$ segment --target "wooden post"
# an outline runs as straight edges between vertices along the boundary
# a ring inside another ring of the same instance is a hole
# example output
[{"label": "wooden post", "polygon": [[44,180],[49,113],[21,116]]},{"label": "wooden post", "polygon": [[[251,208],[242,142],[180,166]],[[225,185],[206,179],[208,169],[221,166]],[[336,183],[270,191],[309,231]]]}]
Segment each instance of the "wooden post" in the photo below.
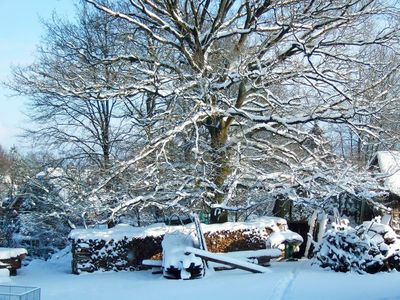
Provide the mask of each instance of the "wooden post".
[{"label": "wooden post", "polygon": [[304,256],[308,258],[311,246],[314,236],[314,229],[317,221],[318,211],[316,210],[315,209],[309,221],[309,231],[307,237],[307,242]]}]

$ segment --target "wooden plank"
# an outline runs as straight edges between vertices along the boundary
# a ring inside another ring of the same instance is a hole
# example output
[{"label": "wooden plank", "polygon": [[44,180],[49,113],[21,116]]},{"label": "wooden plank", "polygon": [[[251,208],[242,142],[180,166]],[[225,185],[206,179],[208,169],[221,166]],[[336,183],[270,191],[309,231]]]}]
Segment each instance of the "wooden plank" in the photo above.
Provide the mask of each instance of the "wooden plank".
[{"label": "wooden plank", "polygon": [[196,256],[201,258],[207,261],[209,261],[230,266],[236,268],[240,269],[254,273],[267,273],[271,271],[264,267],[234,258],[228,256],[228,255],[221,253],[213,253],[203,250],[191,247],[185,247],[185,253],[188,254],[192,253]]},{"label": "wooden plank", "polygon": [[[198,236],[199,246],[201,250],[208,251],[208,250],[205,238],[201,225],[199,218],[197,214],[192,214],[192,218],[194,222],[196,230],[197,236]],[[207,260],[203,259],[203,264],[205,268],[206,269],[210,268],[209,267]]]},{"label": "wooden plank", "polygon": [[230,257],[234,258],[243,259],[248,258],[250,259],[262,257],[269,257],[270,259],[274,258],[278,258],[282,256],[282,251],[278,249],[262,249],[258,250],[254,250],[238,251],[224,253]]},{"label": "wooden plank", "polygon": [[194,221],[195,226],[197,235],[198,236],[199,244],[200,249],[203,250],[208,251],[207,245],[205,239],[204,234],[202,230],[201,225],[199,218],[197,214],[193,214],[192,217]]},{"label": "wooden plank", "polygon": [[143,266],[154,267],[162,267],[162,260],[153,260],[147,259],[149,260],[143,260],[142,263]]}]

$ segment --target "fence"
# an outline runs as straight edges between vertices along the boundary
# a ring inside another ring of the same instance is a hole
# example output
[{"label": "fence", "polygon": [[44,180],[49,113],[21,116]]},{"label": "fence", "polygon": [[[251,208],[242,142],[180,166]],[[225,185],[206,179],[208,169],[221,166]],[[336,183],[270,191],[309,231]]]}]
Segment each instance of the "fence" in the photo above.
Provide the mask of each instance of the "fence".
[{"label": "fence", "polygon": [[35,287],[19,286],[14,286],[0,285],[0,300],[40,300],[40,296],[41,292],[40,288]]}]

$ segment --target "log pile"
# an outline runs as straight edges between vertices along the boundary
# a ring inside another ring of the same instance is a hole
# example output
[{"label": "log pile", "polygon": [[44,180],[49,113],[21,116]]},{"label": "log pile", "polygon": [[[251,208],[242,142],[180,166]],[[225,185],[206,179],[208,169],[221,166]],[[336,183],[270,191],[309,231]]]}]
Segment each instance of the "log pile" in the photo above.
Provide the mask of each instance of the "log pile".
[{"label": "log pile", "polygon": [[[193,224],[181,226],[167,226],[163,224],[156,224],[150,227],[136,228],[125,225],[111,229],[97,230],[75,230],[69,235],[72,242],[72,272],[76,274],[100,270],[107,271],[134,270],[145,268],[142,264],[142,260],[160,260],[162,256],[162,248],[161,243],[165,234],[175,230],[180,230],[188,234],[195,234],[196,231]],[[202,225],[207,246],[209,251],[223,253],[236,251],[255,250],[267,248],[269,238],[273,232],[288,232],[285,219],[269,218],[258,222],[213,224],[214,225]],[[301,243],[302,239],[298,235],[298,242]]]},{"label": "log pile", "polygon": [[204,233],[207,247],[210,252],[221,253],[239,251],[265,249],[266,245],[266,240],[273,231],[269,228],[262,228],[260,229],[241,229],[233,231],[228,230],[224,230]]},{"label": "log pile", "polygon": [[72,273],[79,274],[83,272],[92,272],[98,270],[108,271],[111,270],[117,271],[126,270],[132,270],[139,269],[143,260],[150,259],[160,259],[162,251],[161,246],[162,236],[150,236],[142,238],[125,238],[121,240],[112,240],[108,241],[92,239],[87,240],[79,239],[72,241],[72,251],[73,255],[72,266]]}]

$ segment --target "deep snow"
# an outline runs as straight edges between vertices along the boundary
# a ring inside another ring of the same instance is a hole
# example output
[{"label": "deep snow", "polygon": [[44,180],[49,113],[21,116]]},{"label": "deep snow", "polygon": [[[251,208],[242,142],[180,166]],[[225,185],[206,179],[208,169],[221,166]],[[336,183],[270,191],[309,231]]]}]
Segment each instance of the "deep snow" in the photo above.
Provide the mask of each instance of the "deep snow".
[{"label": "deep snow", "polygon": [[304,299],[400,299],[400,273],[396,272],[371,275],[346,274],[327,271],[311,266],[308,260],[296,262],[274,262],[270,268],[271,273],[261,274],[253,274],[239,270],[215,272],[209,272],[205,278],[194,280],[168,280],[158,275],[154,275],[149,271],[125,272],[111,272],[76,275],[70,274],[70,254],[61,253],[59,258],[54,258],[49,261],[34,260],[28,266],[21,269],[16,277],[0,277],[0,281],[4,284],[37,286],[42,289],[42,300],[116,299],[120,300],[127,299],[160,299],[171,300],[220,299],[239,300],[248,299],[254,300]]}]

